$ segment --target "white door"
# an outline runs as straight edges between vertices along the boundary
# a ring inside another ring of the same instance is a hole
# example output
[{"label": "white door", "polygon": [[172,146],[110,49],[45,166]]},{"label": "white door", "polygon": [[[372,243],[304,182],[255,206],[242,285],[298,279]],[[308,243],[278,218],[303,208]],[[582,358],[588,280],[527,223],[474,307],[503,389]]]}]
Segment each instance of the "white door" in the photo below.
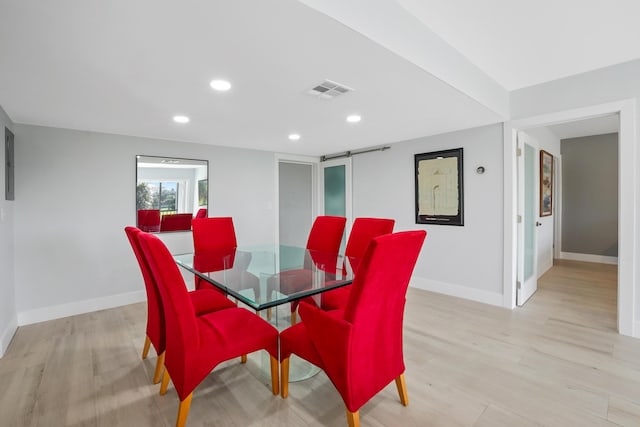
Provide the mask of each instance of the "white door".
[{"label": "white door", "polygon": [[518,244],[517,298],[517,305],[521,306],[534,294],[537,289],[537,228],[540,224],[538,215],[539,199],[539,153],[537,141],[523,132],[518,132]]},{"label": "white door", "polygon": [[320,177],[319,181],[320,185],[321,203],[320,210],[324,215],[343,216],[347,218],[347,225],[341,247],[341,253],[345,248],[348,231],[352,222],[352,207],[351,158],[342,158],[325,161],[320,163]]}]

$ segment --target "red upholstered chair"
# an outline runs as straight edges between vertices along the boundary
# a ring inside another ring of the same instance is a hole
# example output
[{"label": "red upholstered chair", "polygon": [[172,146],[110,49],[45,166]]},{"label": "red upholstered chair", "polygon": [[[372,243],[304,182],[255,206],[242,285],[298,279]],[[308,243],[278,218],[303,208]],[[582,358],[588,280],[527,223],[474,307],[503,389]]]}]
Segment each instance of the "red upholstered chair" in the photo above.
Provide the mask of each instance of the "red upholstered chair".
[{"label": "red upholstered chair", "polygon": [[[139,265],[144,281],[147,298],[147,317],[146,336],[141,358],[146,359],[151,344],[155,347],[158,357],[153,380],[154,384],[160,382],[161,375],[164,368],[164,362],[166,345],[165,338],[166,333],[164,316],[160,294],[151,272],[147,258],[140,245],[140,235],[144,233],[136,227],[127,226],[125,231]],[[219,293],[211,290],[189,292],[189,296],[197,314],[202,314],[222,309],[235,307],[232,301]]]},{"label": "red upholstered chair", "polygon": [[415,264],[426,235],[425,230],[402,232],[380,236],[372,240],[364,255],[353,283],[348,302],[344,310],[325,311],[306,303],[300,303],[301,322],[281,332],[280,336],[282,396],[286,398],[288,394],[288,372],[290,355],[295,354],[323,369],[341,395],[346,407],[349,426],[359,426],[359,409],[368,401],[395,379],[402,404],[406,406],[408,401],[404,376],[405,367],[403,357],[403,320],[406,292]]},{"label": "red upholstered chair", "polygon": [[206,218],[207,216],[207,208],[200,208],[197,212],[195,216],[195,218]]},{"label": "red upholstered chair", "polygon": [[[216,257],[220,259],[219,254],[224,253],[232,254],[227,259],[229,263],[239,262],[248,267],[251,260],[246,253],[236,253],[237,241],[232,217],[212,217],[210,218],[194,219],[192,223],[194,250],[194,267],[201,272],[211,272],[225,269],[225,265],[216,265]],[[253,288],[257,300],[259,296],[259,278],[246,271],[242,271],[242,277],[236,279],[249,288]],[[196,289],[207,288],[218,289],[196,275]],[[233,272],[241,272],[237,265]],[[216,256],[209,256],[211,254]]]},{"label": "red upholstered chair", "polygon": [[[315,261],[313,252],[317,252],[314,256],[324,258],[321,263],[326,265],[331,261],[327,259],[327,255],[335,254],[334,267],[337,262],[337,257],[344,232],[346,221],[346,217],[332,216],[318,216],[314,221],[308,237],[306,248],[311,251],[310,255],[311,259],[307,258],[304,260],[306,268],[301,270],[297,269],[285,271],[269,279],[267,288],[270,292],[274,290],[279,290],[285,294],[289,294],[309,288],[312,280],[309,268],[310,263]],[[291,303],[291,309],[292,323],[296,323],[296,310],[299,302],[295,301]],[[335,267],[332,272],[335,273]]]},{"label": "red upholstered chair", "polygon": [[182,231],[191,230],[191,226],[193,217],[191,213],[179,213],[177,214],[167,214],[163,215],[161,220],[160,227],[160,231],[164,232],[167,231]]},{"label": "red upholstered chair", "polygon": [[160,209],[142,209],[137,211],[137,222],[138,228],[145,232],[160,232]]},{"label": "red upholstered chair", "polygon": [[142,234],[140,238],[142,248],[148,255],[150,268],[160,291],[166,326],[166,344],[165,369],[160,393],[165,394],[170,378],[174,385],[180,401],[176,426],[183,426],[186,422],[193,391],[204,378],[220,363],[229,359],[259,350],[267,350],[271,357],[272,394],[277,394],[279,389],[278,368],[278,331],[265,321],[246,309],[234,307],[198,316],[190,299],[183,279],[178,267],[163,242],[152,234]]},{"label": "red upholstered chair", "polygon": [[[345,251],[345,256],[351,260],[351,268],[356,272],[359,263],[372,239],[379,236],[393,232],[395,220],[383,218],[362,218],[356,218],[350,232]],[[321,307],[325,310],[331,310],[345,307],[349,297],[351,287],[350,285],[330,291],[321,294]],[[313,299],[307,302],[313,303]]]},{"label": "red upholstered chair", "polygon": [[193,233],[194,251],[196,253],[237,247],[237,241],[232,217],[212,217],[210,218],[199,218],[193,219],[192,224]]},{"label": "red upholstered chair", "polygon": [[306,247],[308,249],[325,253],[338,253],[346,224],[346,218],[338,216],[318,216],[315,220],[310,231],[307,242]]}]

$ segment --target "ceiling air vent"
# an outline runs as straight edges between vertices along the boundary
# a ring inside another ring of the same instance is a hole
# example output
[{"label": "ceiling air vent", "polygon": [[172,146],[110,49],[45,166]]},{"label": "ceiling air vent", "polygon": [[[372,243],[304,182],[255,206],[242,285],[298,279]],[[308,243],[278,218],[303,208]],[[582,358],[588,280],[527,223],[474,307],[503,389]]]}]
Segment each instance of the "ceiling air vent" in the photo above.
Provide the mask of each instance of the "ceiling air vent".
[{"label": "ceiling air vent", "polygon": [[317,96],[324,99],[331,99],[336,97],[347,93],[353,91],[353,89],[346,86],[329,80],[325,80],[325,81],[309,90],[308,93],[311,95]]}]

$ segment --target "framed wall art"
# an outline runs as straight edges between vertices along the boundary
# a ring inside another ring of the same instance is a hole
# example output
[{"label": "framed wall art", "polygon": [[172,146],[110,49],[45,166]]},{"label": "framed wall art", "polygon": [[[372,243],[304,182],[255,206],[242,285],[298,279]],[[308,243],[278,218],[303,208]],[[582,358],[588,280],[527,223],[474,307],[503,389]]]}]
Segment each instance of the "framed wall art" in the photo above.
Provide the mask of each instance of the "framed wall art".
[{"label": "framed wall art", "polygon": [[553,155],[543,150],[540,150],[540,181],[539,185],[540,191],[540,217],[552,215],[553,201]]},{"label": "framed wall art", "polygon": [[415,211],[417,224],[433,224],[463,226],[464,222],[463,208],[464,204],[463,181],[463,148],[453,149],[419,154],[415,154]]}]

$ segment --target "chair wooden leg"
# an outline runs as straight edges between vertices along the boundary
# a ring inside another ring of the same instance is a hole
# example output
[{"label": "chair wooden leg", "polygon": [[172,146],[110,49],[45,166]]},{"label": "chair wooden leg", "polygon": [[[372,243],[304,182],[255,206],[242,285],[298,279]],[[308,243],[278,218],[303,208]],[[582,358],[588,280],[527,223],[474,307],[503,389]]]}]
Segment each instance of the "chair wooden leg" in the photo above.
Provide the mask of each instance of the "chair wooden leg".
[{"label": "chair wooden leg", "polygon": [[408,397],[405,380],[404,378],[404,374],[400,374],[395,380],[397,388],[401,403],[405,406],[409,405]]},{"label": "chair wooden leg", "polygon": [[281,363],[281,394],[282,398],[288,398],[289,370],[289,363],[290,359],[286,357]]},{"label": "chair wooden leg", "polygon": [[297,322],[297,310],[296,312],[295,310],[291,312],[291,324],[292,326],[296,324]]},{"label": "chair wooden leg", "polygon": [[145,341],[142,353],[142,359],[146,359],[147,358],[150,347],[151,342],[148,336],[146,336],[145,339]]},{"label": "chair wooden leg", "polygon": [[181,427],[185,426],[190,407],[191,402],[192,398],[192,393],[179,403],[178,414],[176,423],[176,427]]},{"label": "chair wooden leg", "polygon": [[247,355],[245,354],[246,355],[242,355],[241,358],[241,363],[243,364],[247,363]]},{"label": "chair wooden leg", "polygon": [[165,395],[167,391],[168,386],[170,379],[170,377],[168,372],[165,368],[163,378],[162,377],[162,382],[160,390],[160,395]]},{"label": "chair wooden leg", "polygon": [[346,411],[347,417],[348,427],[360,427],[359,415],[359,411],[352,412],[347,409]]},{"label": "chair wooden leg", "polygon": [[278,395],[279,393],[279,364],[277,358],[270,356],[271,374],[272,387],[272,391],[273,395]]},{"label": "chair wooden leg", "polygon": [[153,384],[156,384],[160,382],[162,373],[163,373],[164,367],[165,352],[164,352],[159,355],[157,359],[156,364],[153,380]]}]

